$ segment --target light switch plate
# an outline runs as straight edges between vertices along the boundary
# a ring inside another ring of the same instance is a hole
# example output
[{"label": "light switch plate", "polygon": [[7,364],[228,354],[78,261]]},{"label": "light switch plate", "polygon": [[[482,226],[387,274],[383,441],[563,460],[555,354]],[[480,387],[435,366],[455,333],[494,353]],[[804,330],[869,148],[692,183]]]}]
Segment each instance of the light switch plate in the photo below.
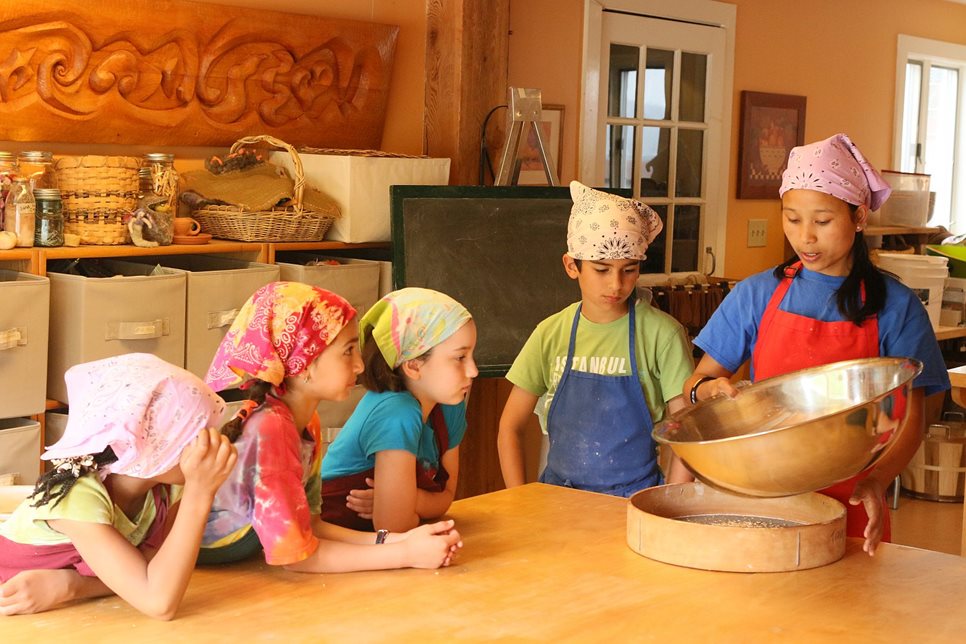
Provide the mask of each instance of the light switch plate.
[{"label": "light switch plate", "polygon": [[748,222],[747,247],[762,247],[766,246],[767,236],[767,220],[763,219],[750,219]]}]

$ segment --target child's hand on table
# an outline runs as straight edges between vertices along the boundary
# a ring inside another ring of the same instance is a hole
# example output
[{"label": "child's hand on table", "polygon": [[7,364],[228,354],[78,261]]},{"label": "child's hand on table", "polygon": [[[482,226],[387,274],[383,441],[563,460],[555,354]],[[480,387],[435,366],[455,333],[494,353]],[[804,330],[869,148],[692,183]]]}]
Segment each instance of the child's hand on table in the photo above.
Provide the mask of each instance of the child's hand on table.
[{"label": "child's hand on table", "polygon": [[83,577],[72,569],[52,569],[48,570],[29,570],[20,572],[0,586],[0,615],[34,614],[52,609],[67,601],[84,598],[108,595],[113,592],[95,577]]},{"label": "child's hand on table", "polygon": [[438,568],[450,565],[463,543],[452,519],[429,524],[421,525],[404,533],[390,533],[386,539],[387,543],[403,542],[407,549],[407,562],[410,567],[419,568]]}]

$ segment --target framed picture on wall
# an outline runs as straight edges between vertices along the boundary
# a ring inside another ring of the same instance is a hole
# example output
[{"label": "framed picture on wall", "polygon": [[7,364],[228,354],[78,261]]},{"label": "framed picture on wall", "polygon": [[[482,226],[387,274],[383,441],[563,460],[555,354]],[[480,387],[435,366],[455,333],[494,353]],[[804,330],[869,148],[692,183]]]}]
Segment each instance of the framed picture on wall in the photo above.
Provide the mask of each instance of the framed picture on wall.
[{"label": "framed picture on wall", "polygon": [[777,199],[783,172],[787,165],[788,156],[791,149],[804,143],[804,130],[806,97],[745,91],[741,91],[741,113],[737,199]]},{"label": "framed picture on wall", "polygon": [[[562,167],[560,156],[564,113],[564,105],[542,105],[541,120],[539,124],[545,145],[553,163],[559,179]],[[521,166],[518,185],[549,185],[539,157],[535,130],[531,127],[527,127],[525,132],[526,138],[520,146],[520,154]]]}]

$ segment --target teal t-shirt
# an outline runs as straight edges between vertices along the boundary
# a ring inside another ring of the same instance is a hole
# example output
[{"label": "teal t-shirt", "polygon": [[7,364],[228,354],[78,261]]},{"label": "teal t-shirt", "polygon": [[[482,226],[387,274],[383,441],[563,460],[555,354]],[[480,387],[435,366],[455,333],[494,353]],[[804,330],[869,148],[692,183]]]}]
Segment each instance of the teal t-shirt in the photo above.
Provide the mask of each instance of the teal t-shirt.
[{"label": "teal t-shirt", "polygon": [[[639,298],[636,304],[635,348],[640,382],[654,423],[664,419],[667,401],[681,395],[685,380],[692,374],[694,365],[691,348],[685,329],[674,318]],[[564,371],[572,323],[579,303],[575,303],[544,320],[535,329],[516,358],[506,377],[513,384],[541,398],[535,411],[544,425],[558,383]],[[582,317],[578,327],[572,370],[615,376],[631,374],[628,340],[629,315],[605,324],[596,324]]]},{"label": "teal t-shirt", "polygon": [[[376,453],[387,450],[403,450],[414,454],[423,469],[438,467],[441,456],[438,452],[432,426],[422,421],[422,414],[419,402],[408,392],[389,392],[375,393],[370,391],[363,396],[353,413],[328,449],[322,461],[322,481],[359,473],[374,468]],[[466,431],[465,402],[454,405],[440,405],[447,425],[450,449],[459,445]]]}]

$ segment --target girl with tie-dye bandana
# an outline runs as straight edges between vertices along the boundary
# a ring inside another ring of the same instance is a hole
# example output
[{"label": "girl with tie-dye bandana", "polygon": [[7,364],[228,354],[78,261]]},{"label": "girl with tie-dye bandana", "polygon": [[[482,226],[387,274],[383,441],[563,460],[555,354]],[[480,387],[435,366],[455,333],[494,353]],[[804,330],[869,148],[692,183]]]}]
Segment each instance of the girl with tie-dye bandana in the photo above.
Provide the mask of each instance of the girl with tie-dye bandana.
[{"label": "girl with tie-dye bandana", "polygon": [[274,282],[261,288],[247,301],[224,338],[205,378],[216,391],[239,385],[250,395],[240,413],[225,427],[231,434],[238,433],[239,465],[216,496],[204,535],[199,563],[222,563],[247,558],[262,549],[267,563],[302,572],[329,572],[408,567],[434,568],[449,564],[461,542],[451,520],[392,535],[357,532],[325,523],[320,518],[319,473],[321,457],[321,428],[316,409],[321,400],[345,400],[363,367],[358,351],[358,332],[354,320],[356,312],[342,297],[316,287],[294,282]]},{"label": "girl with tie-dye bandana", "polygon": [[914,453],[922,439],[924,396],[944,391],[950,387],[943,359],[924,307],[914,292],[891,276],[881,272],[872,264],[863,234],[870,212],[878,209],[891,193],[888,185],[845,133],[792,149],[780,189],[783,231],[795,255],[773,269],[746,278],[729,294],[694,342],[706,352],[684,387],[692,403],[721,394],[738,395],[728,378],[749,358],[753,381],[837,361],[883,356],[914,357],[926,366],[916,379],[908,402],[909,418],[891,450],[873,468],[821,491],[847,506],[847,536],[864,539],[864,549],[871,556],[880,540],[889,542],[889,514],[883,493]]},{"label": "girl with tie-dye bandana", "polygon": [[[42,455],[53,467],[38,480],[34,491],[0,528],[0,615],[39,612],[69,600],[114,593],[147,615],[169,620],[178,608],[191,576],[212,498],[235,464],[236,452],[217,428],[226,405],[196,376],[153,355],[133,353],[73,366],[65,374],[71,413],[63,437]],[[173,485],[182,485],[180,497]]]},{"label": "girl with tie-dye bandana", "polygon": [[362,529],[405,530],[445,513],[454,498],[458,473],[459,447],[466,428],[465,398],[478,372],[473,357],[476,340],[475,324],[465,307],[443,293],[423,288],[405,288],[388,294],[368,311],[359,324],[366,367],[363,382],[368,391],[327,452],[322,467],[323,519],[342,525]]}]

